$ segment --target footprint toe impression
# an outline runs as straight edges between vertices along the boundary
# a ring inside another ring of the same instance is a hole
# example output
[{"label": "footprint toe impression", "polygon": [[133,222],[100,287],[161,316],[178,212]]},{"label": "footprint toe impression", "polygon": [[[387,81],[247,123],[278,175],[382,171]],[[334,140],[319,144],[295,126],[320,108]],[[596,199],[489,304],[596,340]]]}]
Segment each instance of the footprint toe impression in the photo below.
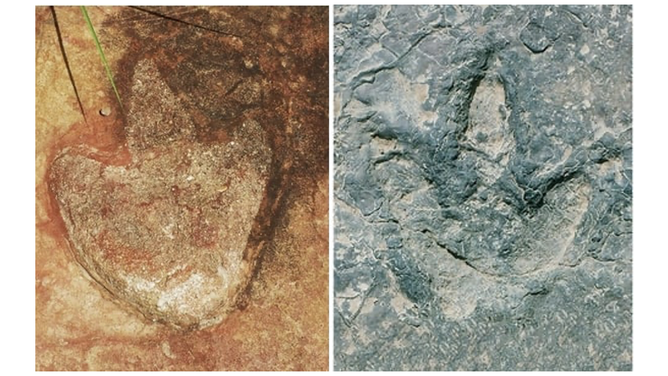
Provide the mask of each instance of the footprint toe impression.
[{"label": "footprint toe impression", "polygon": [[248,121],[231,134],[227,143],[211,144],[198,142],[194,136],[194,126],[176,97],[159,75],[156,65],[144,59],[135,68],[127,116],[126,133],[131,162],[123,166],[107,164],[96,149],[86,145],[66,148],[54,160],[51,170],[52,188],[76,259],[94,279],[115,296],[133,306],[150,319],[162,321],[183,328],[202,327],[218,322],[233,309],[240,293],[249,283],[259,251],[259,245],[249,240],[256,218],[260,213],[270,172],[272,154],[263,130],[256,122]]},{"label": "footprint toe impression", "polygon": [[488,72],[474,89],[468,107],[469,114],[468,123],[455,144],[461,142],[466,145],[453,163],[442,170],[444,176],[456,176],[460,169],[472,178],[474,188],[464,197],[456,196],[462,189],[446,180],[437,188],[438,196],[448,210],[452,201],[458,215],[446,215],[443,221],[445,225],[440,235],[441,244],[479,271],[498,276],[521,275],[541,270],[556,262],[561,258],[574,237],[589,204],[590,186],[577,172],[567,168],[568,158],[550,170],[535,171],[525,183],[519,183],[514,171],[533,165],[516,142],[514,128],[518,127],[517,121],[511,124],[507,115],[512,107],[508,102],[504,82],[495,72]]}]

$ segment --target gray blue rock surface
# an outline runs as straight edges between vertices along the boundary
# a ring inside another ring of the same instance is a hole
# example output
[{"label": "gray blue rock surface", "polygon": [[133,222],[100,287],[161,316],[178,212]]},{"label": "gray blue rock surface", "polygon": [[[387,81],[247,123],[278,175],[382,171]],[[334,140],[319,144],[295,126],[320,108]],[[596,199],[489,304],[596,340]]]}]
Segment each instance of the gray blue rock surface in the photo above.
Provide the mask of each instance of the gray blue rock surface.
[{"label": "gray blue rock surface", "polygon": [[632,233],[632,119],[631,96],[632,8],[627,6],[336,6],[334,12],[335,112],[335,221],[334,366],[336,370],[630,370],[632,365]]}]

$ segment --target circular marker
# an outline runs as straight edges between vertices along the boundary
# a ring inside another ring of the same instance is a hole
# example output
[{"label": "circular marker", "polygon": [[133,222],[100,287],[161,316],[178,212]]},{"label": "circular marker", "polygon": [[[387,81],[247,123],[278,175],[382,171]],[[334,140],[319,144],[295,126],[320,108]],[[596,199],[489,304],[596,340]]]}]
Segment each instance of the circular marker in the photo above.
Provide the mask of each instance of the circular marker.
[{"label": "circular marker", "polygon": [[105,117],[110,115],[111,113],[111,108],[107,106],[108,107],[104,107],[98,111],[100,115]]}]

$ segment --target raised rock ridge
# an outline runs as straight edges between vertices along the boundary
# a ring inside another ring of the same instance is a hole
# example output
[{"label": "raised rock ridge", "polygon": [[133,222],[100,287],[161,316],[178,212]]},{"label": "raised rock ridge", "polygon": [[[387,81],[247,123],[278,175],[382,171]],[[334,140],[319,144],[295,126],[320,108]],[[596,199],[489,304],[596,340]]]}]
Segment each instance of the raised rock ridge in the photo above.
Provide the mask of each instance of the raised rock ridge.
[{"label": "raised rock ridge", "polygon": [[262,128],[254,121],[247,121],[223,143],[206,144],[196,140],[194,126],[180,102],[159,75],[157,67],[149,60],[141,60],[135,69],[126,130],[129,159],[120,163],[108,163],[124,159],[85,145],[65,149],[54,161],[51,174],[54,192],[76,258],[89,274],[116,297],[134,307],[149,318],[183,328],[199,328],[219,322],[235,305],[239,294],[249,283],[259,252],[259,245],[247,243],[260,208],[268,181],[272,154]]}]

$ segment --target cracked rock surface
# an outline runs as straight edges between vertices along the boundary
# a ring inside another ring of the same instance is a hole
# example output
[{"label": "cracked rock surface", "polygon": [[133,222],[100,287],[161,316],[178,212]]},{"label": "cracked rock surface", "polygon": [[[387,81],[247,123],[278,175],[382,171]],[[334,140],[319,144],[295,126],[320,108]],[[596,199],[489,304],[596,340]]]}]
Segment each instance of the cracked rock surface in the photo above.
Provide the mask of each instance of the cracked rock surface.
[{"label": "cracked rock surface", "polygon": [[631,370],[631,236],[632,220],[631,39],[632,11],[630,6],[337,6],[334,11],[335,113],[335,231],[334,356],[336,370]]}]

